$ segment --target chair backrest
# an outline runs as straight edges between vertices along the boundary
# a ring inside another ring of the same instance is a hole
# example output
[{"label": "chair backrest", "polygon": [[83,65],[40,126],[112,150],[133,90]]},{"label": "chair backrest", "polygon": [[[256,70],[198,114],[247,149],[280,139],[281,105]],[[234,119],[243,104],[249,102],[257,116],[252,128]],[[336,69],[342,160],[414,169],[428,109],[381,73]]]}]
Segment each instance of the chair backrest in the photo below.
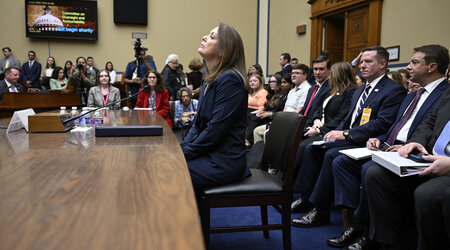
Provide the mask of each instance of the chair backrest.
[{"label": "chair backrest", "polygon": [[285,187],[291,187],[293,180],[293,174],[297,151],[300,142],[302,138],[303,130],[306,118],[294,112],[276,112],[274,115],[270,129],[266,136],[266,141],[264,149],[261,168],[266,170],[269,169],[273,169],[276,171],[276,175],[283,179]]}]

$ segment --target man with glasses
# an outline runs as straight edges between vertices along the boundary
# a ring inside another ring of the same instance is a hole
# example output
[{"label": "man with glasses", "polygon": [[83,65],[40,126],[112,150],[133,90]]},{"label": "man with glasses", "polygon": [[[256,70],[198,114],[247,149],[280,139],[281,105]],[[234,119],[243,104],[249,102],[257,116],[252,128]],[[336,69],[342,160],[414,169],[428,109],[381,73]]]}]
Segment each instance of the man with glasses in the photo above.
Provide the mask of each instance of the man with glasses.
[{"label": "man with glasses", "polygon": [[285,106],[283,111],[291,112],[295,112],[299,113],[301,111],[306,99],[310,86],[307,80],[307,74],[309,70],[308,66],[301,64],[296,64],[292,69],[291,75],[291,79],[295,86],[289,93],[286,102]]}]

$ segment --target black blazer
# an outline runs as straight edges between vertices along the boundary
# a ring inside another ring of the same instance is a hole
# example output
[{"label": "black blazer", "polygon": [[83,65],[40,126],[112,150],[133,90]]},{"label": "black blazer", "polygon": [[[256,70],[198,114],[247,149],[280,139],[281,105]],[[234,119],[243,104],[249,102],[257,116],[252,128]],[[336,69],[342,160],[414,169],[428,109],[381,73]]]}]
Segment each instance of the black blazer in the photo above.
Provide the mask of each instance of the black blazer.
[{"label": "black blazer", "polygon": [[[327,79],[319,90],[312,102],[310,108],[307,115],[307,119],[305,125],[306,127],[311,126],[313,125],[313,121],[314,121],[313,117],[315,112],[319,109],[321,109],[324,100],[328,97],[331,90],[329,86],[328,79]],[[306,100],[302,109],[300,112],[301,115],[303,115],[311,98],[312,94],[317,83],[315,83],[309,88]]]},{"label": "black blazer", "polygon": [[450,118],[450,88],[448,88],[441,98],[440,101],[430,115],[423,121],[419,125],[415,130],[408,141],[409,142],[418,142],[426,148],[429,153],[432,153],[432,150],[437,139],[446,125]]},{"label": "black blazer", "polygon": [[334,95],[323,109],[323,102],[329,95],[327,97],[323,98],[322,105],[318,107],[312,116],[312,122],[316,119],[321,119],[323,114],[325,123],[321,129],[321,134],[325,134],[332,130],[334,130],[347,115],[350,109],[351,102],[353,94],[357,88],[356,86],[351,86],[346,89],[343,93],[338,95]]}]

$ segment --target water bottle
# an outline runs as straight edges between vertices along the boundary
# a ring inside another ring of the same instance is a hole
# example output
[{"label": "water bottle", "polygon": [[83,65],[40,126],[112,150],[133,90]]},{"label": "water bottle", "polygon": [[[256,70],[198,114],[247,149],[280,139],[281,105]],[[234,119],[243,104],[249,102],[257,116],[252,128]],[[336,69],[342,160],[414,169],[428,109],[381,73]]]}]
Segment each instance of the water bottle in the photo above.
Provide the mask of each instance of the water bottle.
[{"label": "water bottle", "polygon": [[80,127],[90,127],[91,125],[90,118],[90,114],[85,114],[88,113],[89,109],[88,107],[83,107],[82,110],[81,115],[82,115],[79,120]]},{"label": "water bottle", "polygon": [[[79,115],[79,113],[76,106],[72,106],[71,114],[70,112],[71,117],[75,117]],[[79,119],[77,119],[73,121],[75,126],[75,127],[79,126]]]},{"label": "water bottle", "polygon": [[100,110],[96,110],[92,116],[91,120],[91,124],[94,126],[101,124],[103,124],[103,117],[101,113],[100,114]]},{"label": "water bottle", "polygon": [[65,106],[61,106],[60,109],[60,114],[66,114],[66,107]]}]

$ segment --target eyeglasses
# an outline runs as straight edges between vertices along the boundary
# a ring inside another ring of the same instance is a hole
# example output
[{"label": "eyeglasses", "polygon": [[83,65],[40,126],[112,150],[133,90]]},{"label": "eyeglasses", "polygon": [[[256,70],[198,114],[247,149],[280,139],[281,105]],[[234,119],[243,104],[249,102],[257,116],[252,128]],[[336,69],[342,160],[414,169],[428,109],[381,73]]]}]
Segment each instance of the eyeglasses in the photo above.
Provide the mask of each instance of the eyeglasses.
[{"label": "eyeglasses", "polygon": [[152,79],[157,79],[157,77],[150,76],[147,78]]},{"label": "eyeglasses", "polygon": [[269,83],[277,83],[277,81],[269,81]]},{"label": "eyeglasses", "polygon": [[290,73],[293,75],[300,75],[305,73],[299,72],[294,72],[294,71]]}]

